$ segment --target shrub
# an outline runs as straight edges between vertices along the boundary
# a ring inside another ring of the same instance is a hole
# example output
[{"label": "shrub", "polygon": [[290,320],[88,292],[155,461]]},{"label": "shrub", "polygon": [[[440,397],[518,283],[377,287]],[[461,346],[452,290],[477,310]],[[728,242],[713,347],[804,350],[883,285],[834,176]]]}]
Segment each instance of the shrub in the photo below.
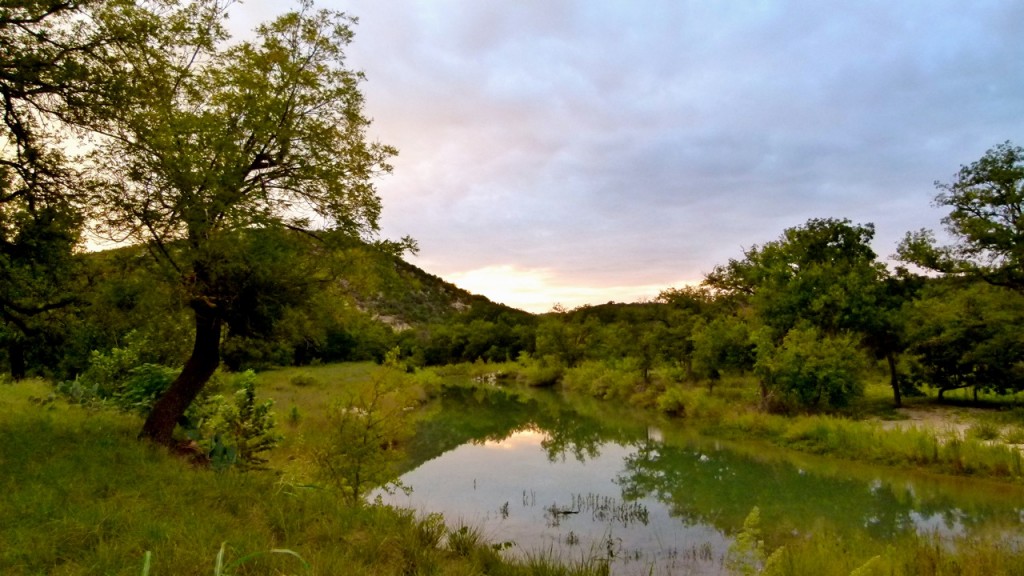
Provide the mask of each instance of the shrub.
[{"label": "shrub", "polygon": [[307,387],[321,384],[316,377],[304,372],[301,372],[291,377],[290,382],[293,386],[300,387]]},{"label": "shrub", "polygon": [[567,371],[563,379],[563,383],[567,388],[585,393],[594,397],[605,399],[627,400],[646,387],[640,372],[631,359],[624,359],[617,361],[589,361]]},{"label": "shrub", "polygon": [[235,376],[235,386],[239,386],[230,401],[221,395],[211,397],[196,408],[202,413],[197,427],[201,444],[205,447],[215,468],[223,468],[236,465],[242,469],[260,469],[267,461],[263,454],[278,445],[283,437],[276,432],[276,418],[272,409],[273,401],[256,402],[255,375],[251,370]]},{"label": "shrub", "polygon": [[979,421],[970,426],[966,431],[967,437],[979,440],[997,440],[1001,435],[1001,430],[999,426],[991,422],[983,421]]},{"label": "shrub", "polygon": [[418,389],[409,386],[409,376],[396,368],[384,367],[371,376],[371,384],[367,389],[331,406],[328,412],[329,427],[324,432],[324,440],[314,451],[314,459],[320,478],[340,491],[344,500],[354,506],[362,505],[364,494],[379,486],[399,487],[397,466],[404,456],[401,446],[413,433],[408,407],[417,401],[410,396]]},{"label": "shrub", "polygon": [[797,327],[788,332],[778,348],[763,338],[758,347],[758,359],[754,369],[768,385],[769,389],[780,392],[784,397],[795,399],[801,406],[824,408],[845,406],[854,397],[863,394],[862,375],[866,365],[857,340],[852,334],[829,336],[812,327]]},{"label": "shrub", "polygon": [[555,357],[547,356],[537,359],[524,353],[520,355],[516,379],[527,386],[537,387],[550,386],[554,385],[564,378],[565,370],[561,363]]},{"label": "shrub", "polygon": [[682,417],[686,416],[686,405],[692,402],[689,394],[679,386],[671,386],[662,394],[657,399],[656,404],[659,410],[671,416]]},{"label": "shrub", "polygon": [[162,393],[167,389],[177,376],[178,370],[153,364],[143,364],[130,370],[126,379],[115,388],[111,396],[112,401],[119,409],[144,415],[149,413],[153,405]]}]

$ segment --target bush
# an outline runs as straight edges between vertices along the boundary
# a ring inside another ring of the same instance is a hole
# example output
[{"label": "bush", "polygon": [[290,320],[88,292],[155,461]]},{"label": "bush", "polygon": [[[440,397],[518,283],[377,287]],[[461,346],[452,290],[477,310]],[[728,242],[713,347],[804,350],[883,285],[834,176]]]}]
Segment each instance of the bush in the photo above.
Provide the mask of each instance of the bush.
[{"label": "bush", "polygon": [[678,386],[672,386],[657,398],[656,403],[658,409],[663,412],[671,416],[682,417],[686,417],[686,408],[692,401],[689,393]]},{"label": "bush", "polygon": [[561,363],[553,357],[547,356],[536,359],[524,353],[520,355],[519,362],[520,366],[517,370],[517,381],[531,387],[538,387],[553,386],[563,379],[565,375],[565,370]]},{"label": "bush", "polygon": [[409,385],[411,376],[393,367],[383,367],[372,376],[369,388],[331,406],[328,413],[329,428],[324,431],[324,439],[314,451],[314,459],[320,478],[340,491],[343,499],[353,506],[360,506],[367,492],[379,486],[398,487],[398,465],[404,457],[402,446],[413,433],[408,407],[416,403],[421,392],[418,387]]},{"label": "bush", "polygon": [[93,351],[90,355],[90,364],[84,373],[74,380],[57,384],[57,391],[74,403],[106,403],[124,411],[146,415],[156,400],[177,376],[178,370],[155,364],[142,362],[141,342],[130,339],[125,348],[113,348],[107,352]]},{"label": "bush", "polygon": [[319,380],[314,376],[307,373],[298,373],[291,377],[290,382],[293,386],[300,387],[306,387],[318,385],[320,384]]},{"label": "bush", "polygon": [[130,370],[127,378],[123,383],[113,394],[112,399],[115,405],[122,410],[138,413],[142,415],[148,414],[155,402],[177,377],[178,370],[153,364],[144,364]]},{"label": "bush", "polygon": [[642,390],[645,386],[639,370],[628,359],[617,361],[589,361],[567,371],[562,380],[566,388],[582,392],[594,397],[605,399],[628,400],[637,392]]},{"label": "bush", "polygon": [[221,395],[213,396],[197,404],[195,410],[201,413],[195,432],[196,438],[206,450],[215,469],[236,466],[242,469],[261,469],[267,461],[263,454],[278,445],[283,437],[276,432],[276,418],[272,409],[273,401],[269,400],[260,403],[256,401],[255,382],[256,376],[251,370],[235,376],[234,386],[239,386],[230,401]]},{"label": "bush", "polygon": [[1001,428],[996,424],[989,422],[980,421],[973,424],[966,431],[967,437],[979,440],[995,440],[1001,437]]},{"label": "bush", "polygon": [[848,334],[833,336],[825,335],[813,327],[797,327],[788,332],[778,347],[764,341],[758,346],[758,357],[755,369],[772,391],[781,393],[783,405],[789,400],[795,400],[800,406],[821,408],[840,407],[847,405],[852,398],[863,394],[862,375],[866,365],[864,357],[856,338]]}]

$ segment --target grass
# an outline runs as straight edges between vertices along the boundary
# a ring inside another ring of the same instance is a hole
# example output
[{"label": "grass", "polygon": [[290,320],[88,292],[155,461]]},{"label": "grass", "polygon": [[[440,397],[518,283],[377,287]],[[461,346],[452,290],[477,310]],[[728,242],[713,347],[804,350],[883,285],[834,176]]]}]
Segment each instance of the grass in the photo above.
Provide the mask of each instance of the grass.
[{"label": "grass", "polygon": [[1024,574],[1024,556],[1020,553],[1019,544],[1001,539],[969,538],[957,537],[944,541],[935,536],[911,534],[882,547],[863,541],[852,541],[824,531],[809,538],[796,539],[772,552],[761,574],[765,576],[804,576],[810,574],[821,576],[1005,576]]},{"label": "grass", "polygon": [[[508,561],[471,526],[447,527],[441,517],[380,506],[346,507],[331,491],[310,486],[308,450],[327,418],[327,405],[367,386],[374,364],[348,364],[270,371],[260,375],[259,396],[274,398],[285,441],[270,457],[275,472],[221,473],[200,469],[134,439],[141,424],[135,416],[54,402],[46,382],[0,383],[0,559],[0,574],[143,574],[147,576],[187,574],[447,574],[606,574],[607,565],[584,562],[566,565],[542,554]],[[965,474],[1020,478],[1020,453],[984,440],[909,427],[887,431],[872,423],[839,416],[776,416],[756,411],[757,391],[742,380],[726,380],[709,393],[701,386],[685,387],[674,400],[686,406],[685,416],[705,431],[733,437],[766,439],[781,446],[832,456]],[[1024,566],[1019,549],[999,541],[913,537],[882,550],[817,534],[785,543],[775,553],[774,574],[1021,574]],[[1020,408],[987,411],[979,428],[1002,430],[1003,438],[1022,435]],[[891,419],[900,413],[882,407],[882,394],[853,409],[854,415]],[[425,375],[417,381],[428,396],[435,380]]]},{"label": "grass", "polygon": [[[330,491],[306,486],[298,476],[271,472],[238,473],[196,468],[160,449],[136,441],[141,420],[126,414],[67,405],[50,399],[50,387],[40,380],[0,385],[0,532],[0,573],[7,575],[77,575],[94,574],[156,575],[210,574],[219,566],[222,574],[349,574],[353,575],[446,574],[529,574],[534,572],[529,562],[506,561],[484,541],[467,542],[457,553],[444,546],[437,518],[416,516],[415,512],[374,505],[347,508]],[[313,395],[318,385],[286,387],[287,371],[267,374],[267,388],[286,393],[279,406],[294,402],[304,414],[302,427],[321,418]],[[316,372],[326,393],[358,385],[358,374],[367,367],[352,366]],[[595,574],[598,569],[551,566],[545,574]],[[289,455],[298,455],[299,444],[291,445]],[[296,435],[312,434],[312,430],[304,427]]]}]

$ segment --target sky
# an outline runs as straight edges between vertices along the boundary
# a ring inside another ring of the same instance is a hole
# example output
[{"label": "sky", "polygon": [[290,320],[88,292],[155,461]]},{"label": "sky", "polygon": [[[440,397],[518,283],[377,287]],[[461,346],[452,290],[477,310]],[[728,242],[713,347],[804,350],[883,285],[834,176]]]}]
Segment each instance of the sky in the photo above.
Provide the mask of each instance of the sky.
[{"label": "sky", "polygon": [[[876,227],[875,252],[887,259],[908,230],[940,229],[945,210],[933,205],[936,181],[950,182],[960,166],[978,160],[989,148],[1008,140],[1024,146],[1024,4],[1018,0],[985,1],[657,0],[319,0],[316,6],[340,10],[359,19],[348,53],[349,66],[366,74],[363,86],[370,138],[399,148],[392,173],[375,182],[383,203],[382,236],[394,239],[411,234],[421,249],[410,262],[469,291],[533,313],[581,305],[654,299],[663,289],[696,283],[715,267],[814,218],[842,218]],[[290,5],[279,0],[247,0],[231,11],[231,27],[246,30]]]}]

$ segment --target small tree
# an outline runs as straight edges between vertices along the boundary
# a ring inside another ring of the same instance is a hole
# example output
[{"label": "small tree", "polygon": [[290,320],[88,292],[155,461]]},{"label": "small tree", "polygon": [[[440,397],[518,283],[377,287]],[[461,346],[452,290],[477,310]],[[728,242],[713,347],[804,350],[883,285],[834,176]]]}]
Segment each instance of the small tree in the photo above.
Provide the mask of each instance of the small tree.
[{"label": "small tree", "polygon": [[345,400],[332,405],[329,412],[329,425],[324,434],[325,441],[314,451],[314,459],[322,479],[337,488],[351,505],[358,506],[369,491],[382,486],[399,486],[397,465],[405,458],[401,446],[413,434],[408,409],[413,403],[412,392],[404,372],[393,366],[386,366],[372,376],[369,387]]},{"label": "small tree", "polygon": [[255,374],[251,371],[246,371],[234,378],[233,386],[240,386],[230,400],[220,396],[213,396],[207,403],[207,411],[199,430],[205,442],[209,444],[210,457],[215,466],[236,465],[243,469],[260,469],[268,462],[263,454],[278,445],[282,437],[276,430],[276,416],[272,410],[273,400],[256,401]]},{"label": "small tree", "polygon": [[750,340],[749,326],[737,317],[724,315],[712,319],[710,322],[702,322],[695,328],[692,336],[693,348],[693,368],[694,374],[708,381],[709,391],[713,389],[714,383],[720,378],[722,370],[730,369],[742,371],[751,368],[753,361],[753,347]]}]

